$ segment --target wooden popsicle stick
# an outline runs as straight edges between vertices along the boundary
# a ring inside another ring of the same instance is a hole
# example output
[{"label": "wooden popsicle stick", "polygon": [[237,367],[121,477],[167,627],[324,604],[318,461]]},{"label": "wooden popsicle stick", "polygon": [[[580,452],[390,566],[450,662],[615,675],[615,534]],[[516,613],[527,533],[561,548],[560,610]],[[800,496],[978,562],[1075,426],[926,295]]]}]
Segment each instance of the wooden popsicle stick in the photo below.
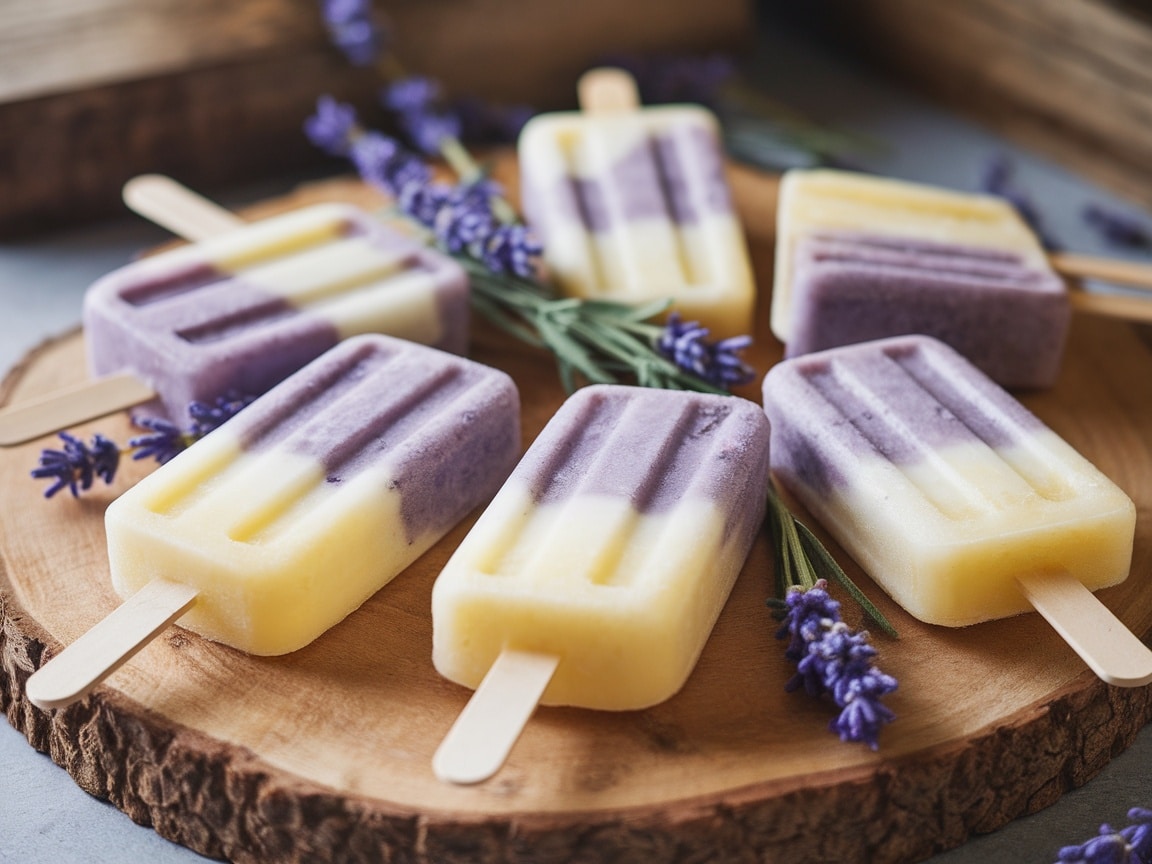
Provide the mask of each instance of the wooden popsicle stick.
[{"label": "wooden popsicle stick", "polygon": [[1075,286],[1070,286],[1069,297],[1072,308],[1077,311],[1135,322],[1152,323],[1152,297],[1148,298],[1107,293],[1089,292]]},{"label": "wooden popsicle stick", "polygon": [[[84,383],[0,411],[0,447],[14,446],[57,431],[146,402],[156,396],[152,387],[125,373]],[[126,204],[136,212],[187,240],[197,241],[227,233],[247,223],[240,217],[166,176],[153,174],[135,177],[126,183],[122,193]]]},{"label": "wooden popsicle stick", "polygon": [[498,657],[436,751],[432,763],[434,772],[440,780],[458,784],[474,784],[489,778],[499,770],[534,711],[559,663],[559,657],[539,653],[505,650]]},{"label": "wooden popsicle stick", "polygon": [[1152,291],[1152,265],[1070,253],[1050,253],[1048,260],[1053,269],[1062,276],[1080,279],[1091,279],[1134,287]]},{"label": "wooden popsicle stick", "polygon": [[156,395],[151,387],[128,373],[98,379],[58,390],[46,396],[31,400],[0,410],[0,446],[6,447],[18,445],[42,436],[146,402]]},{"label": "wooden popsicle stick", "polygon": [[122,189],[123,200],[135,212],[187,240],[196,241],[208,239],[232,231],[247,223],[237,215],[164,175],[152,174],[138,176],[128,181]]},{"label": "wooden popsicle stick", "polygon": [[581,110],[587,113],[627,113],[635,111],[641,106],[636,82],[628,72],[615,68],[603,67],[589,70],[580,77],[577,86],[578,102]]},{"label": "wooden popsicle stick", "polygon": [[194,604],[199,592],[193,587],[158,578],[148,584],[32,675],[26,683],[26,694],[32,703],[44,709],[61,708],[79,700],[122,665],[183,614]]},{"label": "wooden popsicle stick", "polygon": [[1031,604],[1053,627],[1069,645],[1104,682],[1121,687],[1137,687],[1152,683],[1152,651],[1144,644],[1080,582],[1067,573],[1053,572],[1019,577],[1018,581]]}]

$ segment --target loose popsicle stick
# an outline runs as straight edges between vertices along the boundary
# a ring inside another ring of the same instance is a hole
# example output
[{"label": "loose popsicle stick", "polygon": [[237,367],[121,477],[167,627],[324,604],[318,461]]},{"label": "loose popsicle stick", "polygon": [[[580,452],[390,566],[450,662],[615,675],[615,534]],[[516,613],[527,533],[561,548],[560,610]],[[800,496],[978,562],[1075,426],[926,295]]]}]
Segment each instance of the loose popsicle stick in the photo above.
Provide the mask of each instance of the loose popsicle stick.
[{"label": "loose popsicle stick", "polygon": [[497,658],[435,753],[433,760],[433,771],[440,780],[458,784],[474,784],[487,779],[499,770],[534,711],[559,663],[557,656],[505,649]]},{"label": "loose popsicle stick", "polygon": [[[98,379],[63,390],[0,411],[0,447],[14,446],[74,425],[138,405],[157,396],[152,388],[129,374]],[[166,176],[153,174],[136,177],[124,184],[123,195],[126,204],[137,213],[188,240],[197,241],[227,233],[247,223],[241,218]]]},{"label": "loose popsicle stick", "polygon": [[1077,311],[1134,322],[1152,323],[1152,298],[1114,294],[1089,292],[1075,285],[1070,284],[1069,297],[1072,308]]},{"label": "loose popsicle stick", "polygon": [[1059,572],[1028,575],[1017,580],[1034,608],[1044,617],[1070,646],[1104,682],[1121,687],[1137,687],[1152,683],[1152,651],[1119,621],[1083,584],[1068,573]]},{"label": "loose popsicle stick", "polygon": [[199,592],[193,587],[162,579],[156,579],[140,590],[32,675],[26,683],[26,694],[33,704],[44,709],[62,708],[82,698],[193,606]]},{"label": "loose popsicle stick", "polygon": [[637,86],[632,76],[624,70],[604,67],[590,70],[580,77],[577,86],[578,100],[581,110],[587,113],[626,113],[635,111],[641,106]]},{"label": "loose popsicle stick", "polygon": [[1140,288],[1152,291],[1152,266],[1138,263],[1070,253],[1054,253],[1048,256],[1049,263],[1056,272],[1066,277],[1097,280]]},{"label": "loose popsicle stick", "polygon": [[105,416],[150,400],[156,395],[151,387],[130,374],[120,374],[106,377],[55,391],[47,396],[24,402],[0,411],[0,446],[6,447],[18,445],[79,423]]},{"label": "loose popsicle stick", "polygon": [[169,177],[155,174],[137,176],[128,181],[122,189],[123,200],[133,211],[187,240],[198,241],[228,233],[247,223],[239,216],[196,193]]}]

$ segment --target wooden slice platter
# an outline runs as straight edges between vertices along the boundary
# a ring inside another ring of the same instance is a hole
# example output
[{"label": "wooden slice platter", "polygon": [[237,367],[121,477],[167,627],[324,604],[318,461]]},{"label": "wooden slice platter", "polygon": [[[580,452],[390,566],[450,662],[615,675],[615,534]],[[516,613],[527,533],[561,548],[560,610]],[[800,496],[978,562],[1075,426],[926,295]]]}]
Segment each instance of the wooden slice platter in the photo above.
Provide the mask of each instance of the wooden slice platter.
[{"label": "wooden slice platter", "polygon": [[[884,731],[879,751],[842,743],[826,729],[832,706],[783,689],[791,674],[764,601],[774,590],[767,539],[759,539],[693,675],[681,693],[654,709],[620,714],[540,708],[502,771],[484,785],[453,788],[434,779],[431,756],[471,694],[437,676],[431,662],[430,587],[471,518],[350,617],[302,651],[279,658],[253,658],[173,627],[80,703],[52,714],[35,708],[22,695],[28,675],[116,606],[105,558],[102,515],[107,504],[151,467],[131,462],[114,484],[77,499],[42,500],[43,485],[28,478],[44,441],[0,452],[0,702],[11,723],[90,791],[167,837],[205,854],[243,862],[527,862],[672,861],[912,862],[1051,803],[1095,774],[1152,718],[1152,688],[1118,689],[1099,683],[1037,614],[951,631],[909,619],[836,549],[849,571],[902,632],[900,641],[877,637],[882,667],[901,681],[889,702],[899,719]],[[1136,499],[1140,514],[1132,577],[1098,596],[1145,639],[1152,629],[1152,353],[1131,325],[1080,316],[1057,388],[1026,397],[1027,404]],[[549,358],[478,325],[472,356],[511,372],[522,392],[525,442],[533,438],[564,398]],[[23,400],[84,378],[83,336],[76,332],[36,349],[5,381],[0,399]],[[762,286],[769,284],[775,180],[735,169],[732,177]],[[262,213],[320,199],[375,201],[359,184],[333,181],[265,206]],[[133,432],[126,414],[75,429],[86,437],[97,431],[124,442]],[[761,373],[780,357],[780,348],[764,327],[751,358]],[[758,399],[758,382],[741,393]]]}]

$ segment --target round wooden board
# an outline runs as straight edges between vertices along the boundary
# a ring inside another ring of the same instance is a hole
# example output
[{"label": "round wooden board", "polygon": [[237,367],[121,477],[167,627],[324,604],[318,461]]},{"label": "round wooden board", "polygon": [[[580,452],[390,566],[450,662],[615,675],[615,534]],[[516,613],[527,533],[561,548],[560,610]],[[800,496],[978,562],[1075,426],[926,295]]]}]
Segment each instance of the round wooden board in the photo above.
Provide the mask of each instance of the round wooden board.
[{"label": "round wooden board", "polygon": [[[471,694],[437,677],[430,660],[429,587],[471,523],[471,518],[349,618],[303,650],[280,658],[253,658],[172,627],[81,703],[52,714],[33,707],[22,695],[28,675],[116,606],[107,571],[101,514],[107,504],[150,467],[131,462],[115,483],[78,499],[42,500],[42,484],[28,479],[43,441],[0,452],[0,606],[0,702],[11,723],[90,791],[177,842],[208,855],[246,862],[301,861],[533,862],[672,861],[913,862],[1039,808],[1092,777],[1152,718],[1152,688],[1124,690],[1100,684],[1036,614],[956,631],[930,627],[908,618],[841,554],[850,572],[901,630],[900,641],[877,638],[883,668],[898,677],[901,689],[888,700],[899,719],[884,731],[879,752],[840,742],[827,731],[831,705],[783,690],[791,674],[764,601],[774,591],[768,543],[759,539],[693,675],[680,694],[653,709],[619,714],[540,708],[500,774],[482,786],[453,788],[436,781],[429,766],[433,751]],[[1063,374],[1056,389],[1025,398],[1030,407],[1133,495],[1141,511],[1131,579],[1099,595],[1139,635],[1152,631],[1152,451],[1152,355],[1131,327],[1110,320],[1076,320]],[[525,442],[541,429],[563,398],[550,360],[479,325],[472,356],[512,372],[523,395]],[[2,400],[21,400],[84,378],[82,335],[72,334],[35,350],[5,381]],[[736,171],[733,181],[762,286],[769,284],[775,181]],[[373,200],[358,184],[335,182],[308,189],[266,211],[324,198]],[[79,428],[126,441],[132,427],[122,414]],[[761,373],[780,357],[780,346],[764,330],[751,357]],[[758,382],[741,393],[758,399]]]}]

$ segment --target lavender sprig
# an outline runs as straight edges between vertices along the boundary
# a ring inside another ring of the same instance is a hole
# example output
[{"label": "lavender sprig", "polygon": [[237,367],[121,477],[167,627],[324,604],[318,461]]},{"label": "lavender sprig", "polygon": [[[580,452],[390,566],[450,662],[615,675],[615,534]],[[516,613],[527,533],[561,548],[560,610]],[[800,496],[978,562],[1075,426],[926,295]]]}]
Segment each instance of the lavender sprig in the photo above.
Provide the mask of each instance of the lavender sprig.
[{"label": "lavender sprig", "polygon": [[867,631],[853,632],[840,618],[840,604],[828,595],[826,575],[838,581],[880,629],[894,638],[897,634],[893,627],[844,572],[812,532],[792,515],[772,486],[769,492],[767,523],[773,546],[775,570],[783,599],[771,598],[768,603],[783,622],[776,637],[790,639],[784,655],[797,664],[797,673],[785,687],[790,692],[802,688],[812,696],[829,696],[842,710],[829,726],[843,741],[862,742],[877,750],[879,730],[895,717],[879,700],[896,689],[897,681],[874,666],[875,649],[869,644]]},{"label": "lavender sprig", "polygon": [[372,0],[322,0],[322,15],[332,41],[345,55],[354,66],[369,66],[376,62],[388,44],[388,34],[383,22],[374,9]]},{"label": "lavender sprig", "polygon": [[[333,153],[346,152],[363,179],[394,199],[398,210],[427,229],[432,240],[470,272],[474,307],[498,327],[530,344],[550,350],[557,359],[562,383],[570,391],[575,388],[577,374],[594,383],[618,383],[630,377],[640,385],[721,393],[734,384],[744,383],[755,374],[738,356],[751,342],[746,336],[709,344],[705,329],[673,319],[667,329],[651,320],[667,311],[671,301],[661,301],[638,308],[626,304],[557,297],[536,280],[542,247],[525,225],[509,221],[496,211],[503,198],[499,185],[484,177],[474,165],[461,169],[470,179],[455,185],[432,181],[430,168],[391,137],[365,129],[337,103],[322,98],[316,113],[304,126],[315,144]],[[333,133],[343,129],[346,141],[333,140]],[[470,159],[460,147],[459,159]]]},{"label": "lavender sprig", "polygon": [[47,448],[41,451],[39,465],[31,471],[31,476],[36,479],[51,479],[55,481],[44,493],[44,497],[50,498],[63,489],[68,487],[73,497],[79,497],[80,492],[90,489],[96,477],[100,477],[107,485],[113,481],[119,463],[120,451],[116,444],[102,435],[96,434],[88,445],[68,432],[59,432],[59,438],[64,442],[61,450]]},{"label": "lavender sprig", "polygon": [[853,632],[839,617],[840,604],[828,595],[826,581],[820,578],[811,588],[791,587],[784,602],[783,622],[777,633],[777,638],[790,640],[785,656],[797,663],[797,674],[785,685],[788,692],[803,688],[811,696],[829,696],[842,711],[828,726],[842,741],[865,743],[874,750],[878,749],[878,736],[883,726],[895,720],[895,715],[879,700],[897,688],[896,680],[878,669],[873,662],[877,651],[869,644],[867,631]]},{"label": "lavender sprig", "polygon": [[64,444],[63,450],[42,449],[38,466],[30,472],[34,479],[51,479],[55,481],[43,494],[48,499],[67,487],[75,498],[92,487],[95,478],[103,479],[106,484],[112,484],[123,455],[131,454],[133,460],[152,459],[163,464],[246,407],[254,397],[229,394],[210,403],[194,402],[189,404],[188,411],[192,421],[188,429],[182,430],[175,423],[160,417],[132,417],[133,423],[149,432],[130,439],[126,448],[122,449],[111,440],[101,434],[96,434],[88,445],[68,432],[58,433]]},{"label": "lavender sprig", "polygon": [[1090,225],[1108,242],[1115,247],[1138,250],[1143,249],[1152,249],[1152,228],[1134,215],[1096,203],[1086,205],[1082,213],[1083,219]]},{"label": "lavender sprig", "polygon": [[1128,818],[1132,824],[1117,832],[1108,824],[1101,825],[1098,836],[1083,844],[1064,847],[1058,851],[1057,864],[1152,864],[1152,809],[1137,807],[1128,811]]},{"label": "lavender sprig", "polygon": [[1041,212],[1025,188],[1018,184],[1015,175],[1015,165],[1007,155],[1000,153],[995,155],[987,162],[981,181],[981,189],[990,194],[1003,198],[1011,204],[1036,234],[1044,248],[1050,251],[1060,250],[1062,244],[1050,233],[1042,217]]}]

